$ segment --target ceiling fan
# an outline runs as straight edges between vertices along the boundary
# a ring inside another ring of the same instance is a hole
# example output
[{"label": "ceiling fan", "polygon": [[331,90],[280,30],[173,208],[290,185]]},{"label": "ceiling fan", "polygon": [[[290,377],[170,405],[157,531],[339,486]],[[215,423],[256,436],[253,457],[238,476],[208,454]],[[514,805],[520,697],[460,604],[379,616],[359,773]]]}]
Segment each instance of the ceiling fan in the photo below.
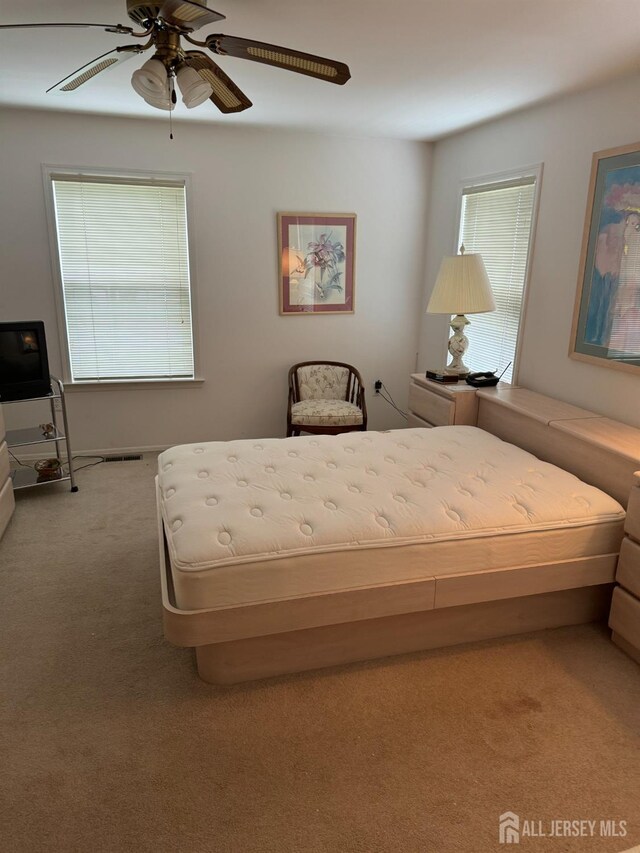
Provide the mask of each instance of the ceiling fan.
[{"label": "ceiling fan", "polygon": [[261,42],[220,34],[207,35],[203,41],[195,40],[191,34],[202,27],[224,19],[224,15],[207,7],[206,0],[200,3],[192,0],[161,0],[146,2],[142,0],[127,0],[127,12],[130,19],[143,30],[138,32],[129,26],[85,23],[1,24],[0,29],[44,27],[96,27],[115,34],[125,34],[134,38],[147,39],[146,43],[118,46],[81,67],[47,90],[66,93],[75,91],[101,73],[123,61],[154,47],[155,54],[133,73],[131,80],[133,89],[152,107],[172,111],[176,104],[175,79],[181,92],[183,103],[190,109],[209,99],[224,113],[240,112],[252,106],[252,102],[203,50],[184,50],[182,40],[221,56],[233,56],[281,68],[341,85],[350,78],[349,67],[344,63]]}]

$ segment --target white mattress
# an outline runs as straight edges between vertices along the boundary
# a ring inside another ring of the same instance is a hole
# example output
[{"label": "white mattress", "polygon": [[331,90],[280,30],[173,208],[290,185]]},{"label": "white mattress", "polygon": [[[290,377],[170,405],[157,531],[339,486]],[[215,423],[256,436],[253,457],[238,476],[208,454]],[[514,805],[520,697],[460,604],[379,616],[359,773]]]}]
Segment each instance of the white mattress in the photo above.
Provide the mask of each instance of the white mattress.
[{"label": "white mattress", "polygon": [[435,574],[433,557],[440,573],[459,570],[461,560],[475,559],[477,568],[561,559],[605,552],[618,541],[625,511],[615,500],[569,474],[477,428],[458,426],[321,436],[205,443],[173,447],[159,456],[159,492],[177,603],[180,608],[192,609],[279,598]]}]

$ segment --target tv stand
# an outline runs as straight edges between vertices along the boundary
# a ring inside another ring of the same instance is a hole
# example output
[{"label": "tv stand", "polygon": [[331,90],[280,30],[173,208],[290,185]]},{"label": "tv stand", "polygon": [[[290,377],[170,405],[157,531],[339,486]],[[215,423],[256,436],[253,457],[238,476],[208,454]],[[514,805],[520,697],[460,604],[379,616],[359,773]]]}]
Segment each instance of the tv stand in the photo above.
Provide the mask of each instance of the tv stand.
[{"label": "tv stand", "polygon": [[[47,395],[20,400],[3,401],[3,406],[27,402],[49,401],[52,430],[44,431],[42,425],[6,431],[6,441],[9,449],[41,444],[53,443],[55,447],[55,457],[62,465],[66,464],[69,472],[64,474],[64,468],[60,468],[61,476],[51,476],[37,471],[30,465],[22,464],[11,472],[14,491],[61,482],[70,482],[70,492],[77,492],[70,441],[64,387],[62,381],[51,375],[51,391]],[[60,400],[60,412],[56,408],[56,400]],[[59,421],[60,413],[62,417],[62,429]]]}]

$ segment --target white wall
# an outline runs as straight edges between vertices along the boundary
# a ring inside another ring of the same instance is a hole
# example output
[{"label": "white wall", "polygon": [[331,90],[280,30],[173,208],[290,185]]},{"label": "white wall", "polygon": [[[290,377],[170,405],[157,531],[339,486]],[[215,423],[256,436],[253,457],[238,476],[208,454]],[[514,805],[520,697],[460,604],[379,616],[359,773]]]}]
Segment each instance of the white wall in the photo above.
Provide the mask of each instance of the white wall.
[{"label": "white wall", "polygon": [[[435,145],[432,173],[426,271],[427,283],[423,310],[432,289],[442,255],[453,252],[457,228],[456,215],[461,180],[544,162],[544,172],[518,384],[570,402],[633,425],[640,426],[640,375],[581,363],[568,357],[570,335],[592,156],[595,151],[640,141],[640,76],[634,75],[588,92],[577,94],[528,110],[441,141]],[[440,318],[423,318],[420,340],[419,367],[443,364],[447,332]],[[473,330],[470,326],[471,347]]]},{"label": "white wall", "polygon": [[[200,440],[283,435],[285,426],[287,369],[293,362],[322,357],[354,363],[366,381],[371,428],[401,427],[404,421],[371,392],[374,379],[381,377],[400,405],[405,405],[409,374],[414,368],[424,276],[422,252],[425,230],[430,151],[429,144],[175,123],[173,143],[168,139],[168,122],[125,119],[6,109],[2,113],[0,238],[2,249],[1,320],[43,319],[46,324],[52,373],[61,370],[41,164],[168,171],[192,173],[194,214],[190,226],[197,247],[193,266],[196,275],[203,387],[190,389],[93,391],[83,390],[68,395],[75,450],[162,446]],[[281,317],[278,313],[276,211],[356,212],[357,222],[355,315]],[[19,407],[5,407],[10,427]]]}]

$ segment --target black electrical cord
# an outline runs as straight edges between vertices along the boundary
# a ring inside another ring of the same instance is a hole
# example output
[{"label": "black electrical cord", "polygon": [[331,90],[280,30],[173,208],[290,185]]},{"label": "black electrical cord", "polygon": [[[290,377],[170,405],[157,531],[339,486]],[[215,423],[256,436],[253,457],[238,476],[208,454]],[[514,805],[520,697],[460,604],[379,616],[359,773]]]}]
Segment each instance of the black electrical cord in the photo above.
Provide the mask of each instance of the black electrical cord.
[{"label": "black electrical cord", "polygon": [[[74,468],[74,473],[85,468],[92,467],[102,463],[105,461],[105,457],[98,455],[74,455],[72,458],[73,462],[77,459],[97,459],[98,461],[83,465]],[[35,469],[34,466],[23,462],[10,450],[9,451],[10,455],[19,466]],[[68,466],[68,462],[64,462],[61,467]]]},{"label": "black electrical cord", "polygon": [[[81,455],[73,456],[72,459],[74,461],[77,459],[97,459],[97,461],[76,467],[74,467],[74,473],[81,470],[85,468],[93,467],[103,463],[105,460],[105,456],[94,455],[87,455],[85,456]],[[63,464],[68,465],[68,462]]]},{"label": "black electrical cord", "polygon": [[[378,394],[401,415],[406,419],[408,419],[408,414],[399,408],[396,404],[386,386],[382,382],[382,388],[387,393],[385,394],[381,389]],[[385,395],[388,394],[388,397]]]}]

